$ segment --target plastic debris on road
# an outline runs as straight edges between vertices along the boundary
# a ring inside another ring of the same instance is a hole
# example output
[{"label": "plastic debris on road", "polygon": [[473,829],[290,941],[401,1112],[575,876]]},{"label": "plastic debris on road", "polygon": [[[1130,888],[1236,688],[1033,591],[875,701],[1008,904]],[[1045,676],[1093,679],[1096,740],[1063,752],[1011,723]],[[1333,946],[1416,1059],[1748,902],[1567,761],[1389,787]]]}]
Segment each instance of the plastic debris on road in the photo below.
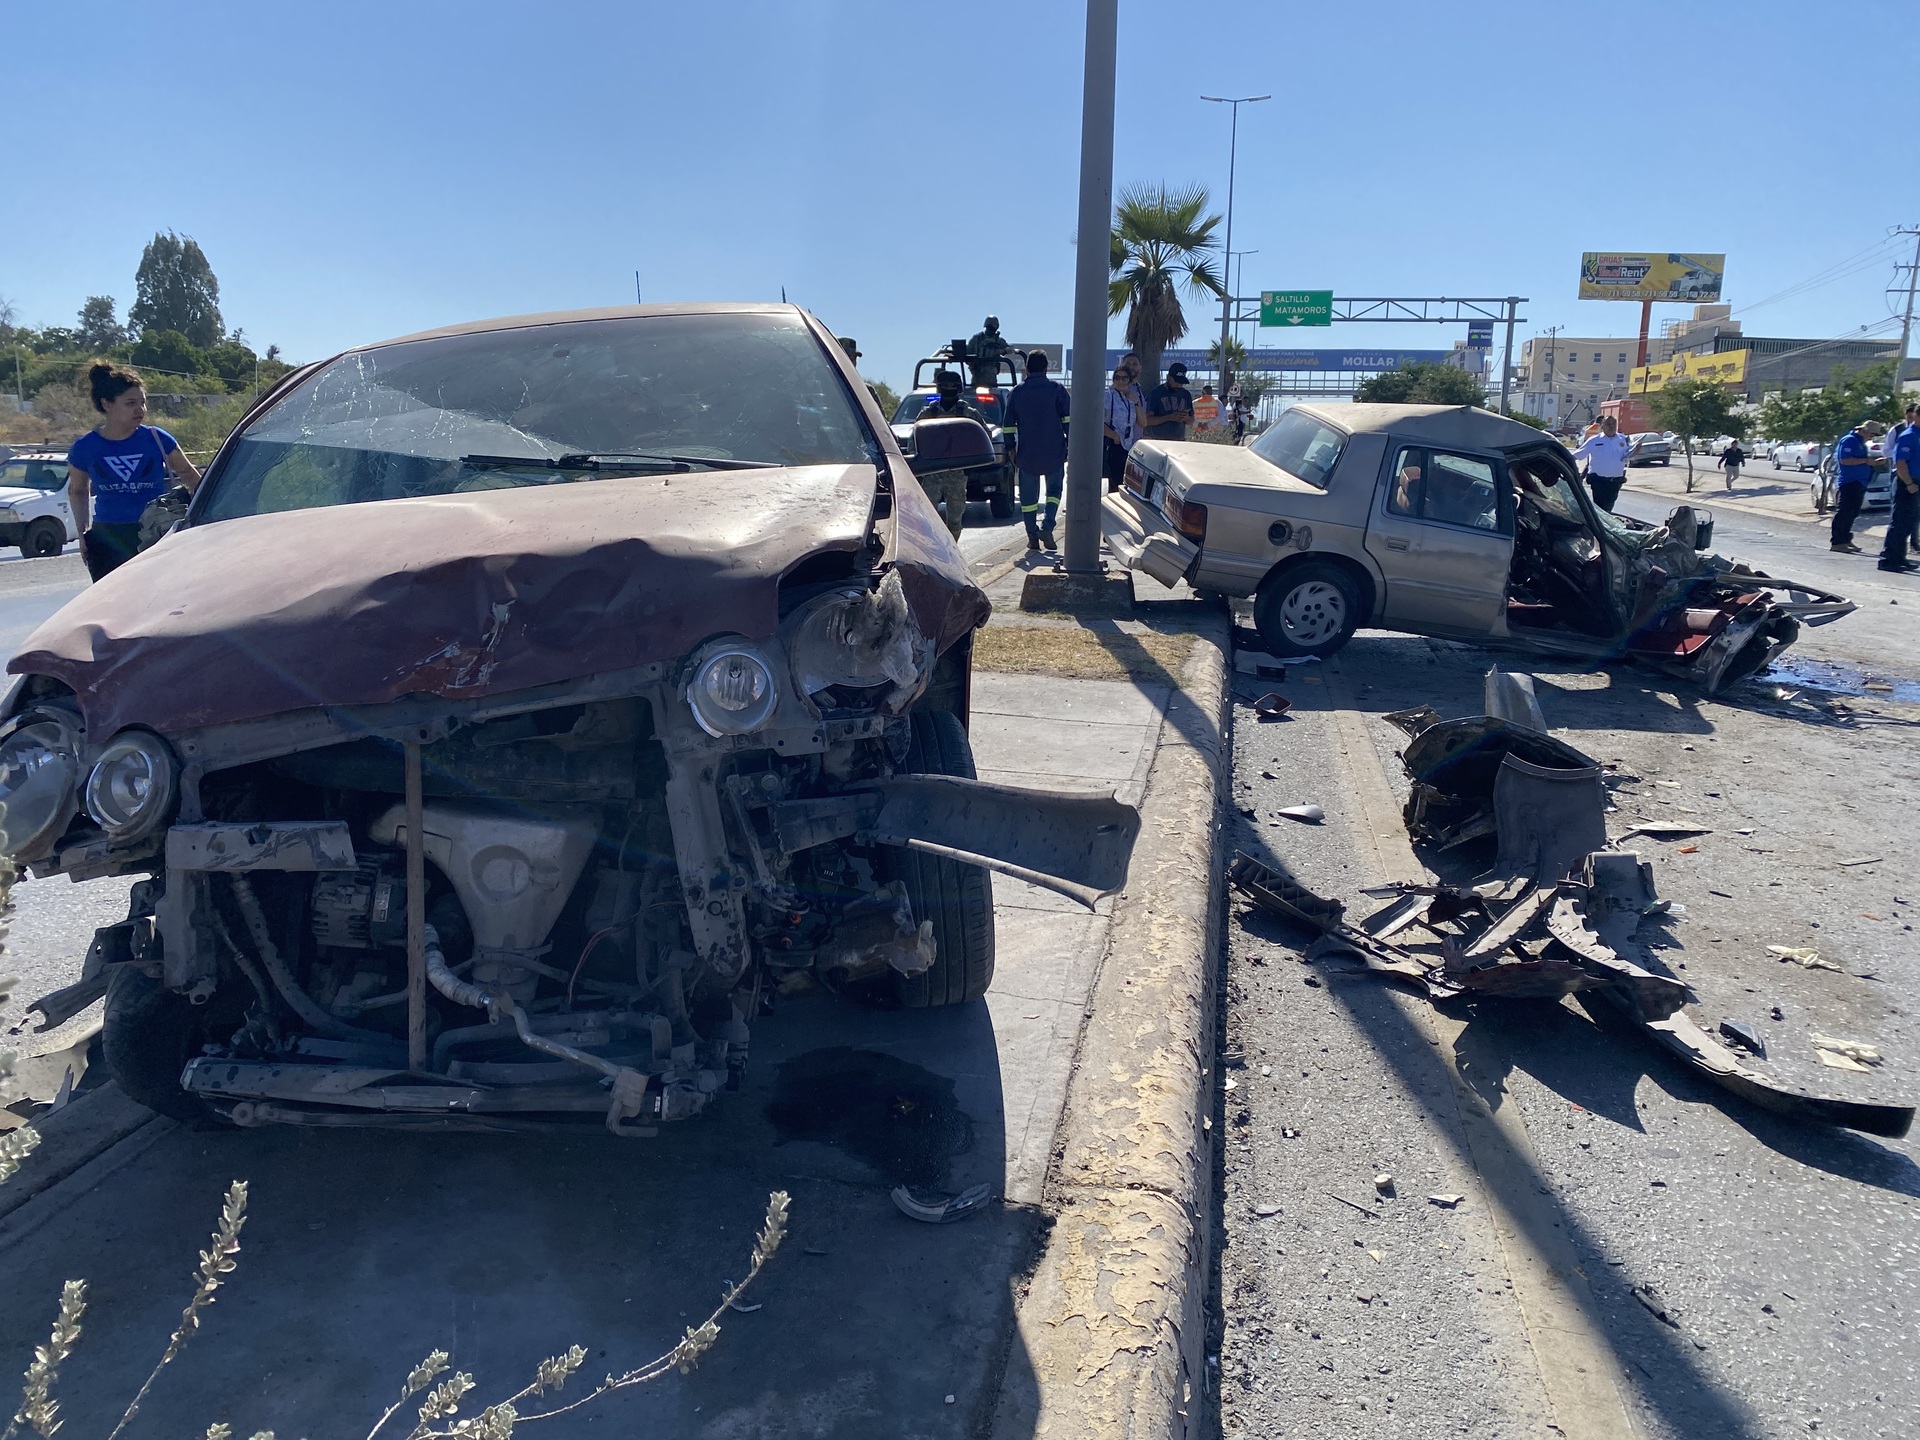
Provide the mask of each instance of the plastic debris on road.
[{"label": "plastic debris on road", "polygon": [[929,1224],[950,1223],[964,1218],[987,1206],[991,1193],[987,1184],[980,1184],[951,1196],[932,1191],[911,1189],[903,1185],[891,1191],[891,1199],[898,1210],[909,1218]]},{"label": "plastic debris on road", "polygon": [[1810,969],[1819,969],[1842,973],[1840,966],[1823,958],[1816,949],[1769,944],[1766,951],[1782,961],[1796,963]]}]

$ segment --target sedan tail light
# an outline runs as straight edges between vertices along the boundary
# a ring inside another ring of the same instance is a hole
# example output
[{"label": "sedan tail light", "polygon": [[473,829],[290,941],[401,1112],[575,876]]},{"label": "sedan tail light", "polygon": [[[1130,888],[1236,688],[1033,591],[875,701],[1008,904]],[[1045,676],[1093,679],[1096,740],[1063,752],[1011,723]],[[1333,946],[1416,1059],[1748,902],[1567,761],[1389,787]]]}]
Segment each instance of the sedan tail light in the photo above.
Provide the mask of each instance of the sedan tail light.
[{"label": "sedan tail light", "polygon": [[1193,540],[1205,541],[1208,514],[1206,506],[1188,502],[1169,494],[1163,503],[1163,513],[1180,533]]}]

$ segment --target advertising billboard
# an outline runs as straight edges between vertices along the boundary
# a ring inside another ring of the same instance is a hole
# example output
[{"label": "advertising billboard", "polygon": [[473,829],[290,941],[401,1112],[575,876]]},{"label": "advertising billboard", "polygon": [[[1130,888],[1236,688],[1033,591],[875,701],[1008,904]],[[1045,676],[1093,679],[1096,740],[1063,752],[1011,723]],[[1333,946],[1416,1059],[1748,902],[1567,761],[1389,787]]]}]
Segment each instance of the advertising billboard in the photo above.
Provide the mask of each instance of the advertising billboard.
[{"label": "advertising billboard", "polygon": [[1583,252],[1578,297],[1583,300],[1682,302],[1712,302],[1720,299],[1725,267],[1725,254],[1637,254],[1613,252]]},{"label": "advertising billboard", "polygon": [[1740,384],[1746,381],[1749,350],[1739,349],[1710,354],[1677,354],[1669,361],[1632,369],[1630,377],[1629,394],[1657,393],[1674,380],[1690,379],[1717,384]]}]

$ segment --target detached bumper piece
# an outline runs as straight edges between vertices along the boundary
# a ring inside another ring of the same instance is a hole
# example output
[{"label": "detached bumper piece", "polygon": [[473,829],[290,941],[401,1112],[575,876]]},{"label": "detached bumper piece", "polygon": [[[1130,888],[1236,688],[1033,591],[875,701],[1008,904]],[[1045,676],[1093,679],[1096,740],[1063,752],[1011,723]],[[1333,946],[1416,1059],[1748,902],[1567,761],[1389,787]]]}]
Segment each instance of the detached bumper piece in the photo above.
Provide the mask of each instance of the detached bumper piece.
[{"label": "detached bumper piece", "polygon": [[[1346,922],[1343,903],[1319,897],[1245,853],[1229,866],[1228,883],[1260,907],[1320,932],[1306,957],[1356,959],[1371,973],[1405,981],[1434,1001],[1469,995],[1537,999],[1589,993],[1618,1011],[1645,1037],[1713,1083],[1776,1113],[1898,1139],[1910,1131],[1915,1107],[1818,1096],[1778,1081],[1708,1035],[1681,1012],[1694,996],[1637,937],[1642,921],[1669,913],[1655,894],[1651,867],[1635,854],[1607,849],[1601,769],[1591,758],[1547,734],[1529,685],[1495,671],[1487,676],[1487,715],[1443,722],[1428,708],[1387,717],[1414,736],[1403,755],[1413,786],[1405,817],[1412,837],[1442,851],[1477,837],[1493,836],[1498,844],[1495,866],[1470,887],[1429,883],[1393,884],[1367,892],[1388,902],[1356,925]],[[1425,932],[1423,940],[1395,939],[1416,926]]]},{"label": "detached bumper piece", "polygon": [[[1517,897],[1503,904],[1501,884],[1466,890],[1444,885],[1389,887],[1393,900],[1357,927],[1340,920],[1342,904],[1312,894],[1244,853],[1234,857],[1229,883],[1263,909],[1321,931],[1306,953],[1309,959],[1357,959],[1368,972],[1404,981],[1434,1001],[1470,995],[1539,999],[1590,991],[1619,1011],[1648,1039],[1708,1080],[1770,1111],[1892,1138],[1905,1137],[1913,1123],[1914,1106],[1840,1100],[1799,1090],[1757,1069],[1679,1012],[1692,995],[1682,983],[1625,958],[1610,940],[1630,949],[1641,948],[1633,936],[1643,918],[1666,909],[1653,895],[1650,867],[1630,853],[1602,852],[1589,855],[1583,876],[1543,887],[1522,879]],[[1390,934],[1418,924],[1437,940],[1439,952],[1393,943],[1371,927]]]}]

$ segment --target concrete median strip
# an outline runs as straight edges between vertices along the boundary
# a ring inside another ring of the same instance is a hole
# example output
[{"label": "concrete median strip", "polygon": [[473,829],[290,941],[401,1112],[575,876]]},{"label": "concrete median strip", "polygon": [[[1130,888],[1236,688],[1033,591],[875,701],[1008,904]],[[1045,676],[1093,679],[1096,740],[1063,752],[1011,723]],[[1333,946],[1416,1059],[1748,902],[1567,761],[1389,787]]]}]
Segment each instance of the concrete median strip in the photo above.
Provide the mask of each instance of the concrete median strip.
[{"label": "concrete median strip", "polygon": [[995,1434],[1040,1437],[1182,1437],[1199,1431],[1205,1409],[1205,1315],[1211,1144],[1207,1119],[1221,900],[1215,851],[1218,785],[1227,754],[1227,673],[1221,633],[1199,635],[1170,705],[1143,799],[1143,831],[1126,889],[1115,903],[1111,945],[1094,984],[1046,1193],[1055,1223],[1015,1318],[1032,1365],[1031,1380],[1002,1393]]}]

